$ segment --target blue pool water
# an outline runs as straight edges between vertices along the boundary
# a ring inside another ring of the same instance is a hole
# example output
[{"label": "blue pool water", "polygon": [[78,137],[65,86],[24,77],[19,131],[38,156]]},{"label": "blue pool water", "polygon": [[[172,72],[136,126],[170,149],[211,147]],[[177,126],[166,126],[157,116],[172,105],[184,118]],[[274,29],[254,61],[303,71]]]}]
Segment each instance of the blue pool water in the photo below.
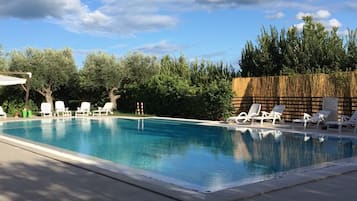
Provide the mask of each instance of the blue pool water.
[{"label": "blue pool water", "polygon": [[357,141],[345,138],[306,138],[301,134],[283,134],[279,131],[269,130],[246,129],[239,131],[231,131],[226,128],[220,127],[203,126],[195,123],[154,119],[145,119],[144,122],[136,120],[120,119],[102,119],[98,120],[82,119],[46,119],[33,121],[15,122],[4,122],[0,128],[1,133],[18,137],[103,159],[134,168],[139,169],[181,182],[196,190],[213,191],[233,185],[239,185],[272,177],[284,171],[354,156],[357,154]]}]

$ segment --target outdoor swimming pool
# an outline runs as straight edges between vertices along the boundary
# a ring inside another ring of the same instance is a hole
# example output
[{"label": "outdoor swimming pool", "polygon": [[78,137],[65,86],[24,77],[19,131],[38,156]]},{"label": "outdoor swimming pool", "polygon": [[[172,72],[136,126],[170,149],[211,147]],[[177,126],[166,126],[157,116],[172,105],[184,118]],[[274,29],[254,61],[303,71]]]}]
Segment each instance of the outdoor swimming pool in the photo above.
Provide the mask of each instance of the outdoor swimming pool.
[{"label": "outdoor swimming pool", "polygon": [[189,188],[201,191],[215,191],[229,187],[255,182],[274,177],[286,171],[334,160],[350,157],[357,155],[357,141],[353,139],[335,137],[312,137],[301,134],[284,134],[276,130],[247,129],[239,131],[231,131],[223,127],[205,126],[192,122],[154,119],[137,120],[104,118],[99,120],[89,119],[50,119],[16,122],[2,122],[1,133],[22,138],[110,161],[133,168],[143,170],[153,174],[164,176],[157,179],[169,178],[171,182]]}]

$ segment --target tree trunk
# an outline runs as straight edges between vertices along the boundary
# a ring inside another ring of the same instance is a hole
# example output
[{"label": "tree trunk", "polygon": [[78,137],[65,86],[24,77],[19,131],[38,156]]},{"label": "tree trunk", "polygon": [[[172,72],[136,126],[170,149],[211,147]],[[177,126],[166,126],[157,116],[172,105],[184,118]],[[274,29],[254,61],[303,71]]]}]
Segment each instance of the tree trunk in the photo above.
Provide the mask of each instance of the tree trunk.
[{"label": "tree trunk", "polygon": [[21,85],[22,89],[24,90],[26,94],[25,97],[25,108],[28,109],[30,108],[28,108],[29,106],[29,102],[30,86],[30,80],[32,79],[28,79],[27,83],[25,84],[27,85]]},{"label": "tree trunk", "polygon": [[52,92],[52,90],[50,93],[46,93],[45,97],[46,101],[46,102],[51,103],[51,107],[53,111],[54,107],[53,102]]},{"label": "tree trunk", "polygon": [[52,110],[54,110],[53,99],[52,95],[52,91],[50,87],[46,88],[42,88],[41,90],[35,90],[38,92],[43,96],[45,97],[46,102],[50,103],[51,105]]},{"label": "tree trunk", "polygon": [[108,91],[108,94],[110,101],[113,105],[113,109],[116,110],[117,108],[117,101],[120,97],[120,95],[115,95],[114,92],[119,89],[115,87],[111,89]]}]

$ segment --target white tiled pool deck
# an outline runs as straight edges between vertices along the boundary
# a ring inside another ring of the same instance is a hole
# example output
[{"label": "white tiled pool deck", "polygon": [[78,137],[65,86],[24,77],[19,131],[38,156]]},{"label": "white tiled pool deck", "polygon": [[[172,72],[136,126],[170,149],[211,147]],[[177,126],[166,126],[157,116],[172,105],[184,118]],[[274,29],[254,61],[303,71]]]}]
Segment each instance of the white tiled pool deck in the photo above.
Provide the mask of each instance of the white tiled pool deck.
[{"label": "white tiled pool deck", "polygon": [[[173,185],[165,184],[135,175],[131,175],[131,171],[125,172],[106,171],[110,165],[104,168],[85,160],[80,159],[63,152],[59,154],[54,151],[50,151],[45,147],[38,148],[37,145],[30,145],[16,139],[10,139],[6,136],[0,135],[0,200],[131,200],[213,200],[250,200],[254,201],[267,200],[341,200],[356,200],[357,192],[355,188],[357,181],[357,159],[355,158],[331,162],[312,168],[304,168],[276,179],[245,185],[211,193],[203,193],[180,188]],[[292,130],[291,124],[278,124],[274,126],[268,123],[262,125],[258,123],[251,125],[237,126],[233,124],[227,124],[220,122],[204,121],[203,124],[232,127],[247,127],[270,128],[276,127],[287,131]],[[298,127],[297,131],[318,133],[326,135],[344,135],[356,137],[352,129],[345,129],[341,134],[337,134],[337,130],[323,130],[309,129],[305,131]]]}]

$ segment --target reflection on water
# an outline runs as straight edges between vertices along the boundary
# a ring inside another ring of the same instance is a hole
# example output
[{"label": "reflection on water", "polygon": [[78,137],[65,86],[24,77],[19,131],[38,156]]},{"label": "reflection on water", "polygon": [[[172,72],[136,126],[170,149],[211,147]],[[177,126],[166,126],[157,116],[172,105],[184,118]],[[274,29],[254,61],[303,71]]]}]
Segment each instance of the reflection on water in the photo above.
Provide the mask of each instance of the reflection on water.
[{"label": "reflection on water", "polygon": [[84,119],[78,119],[80,123],[79,122],[81,130],[82,131],[86,133],[89,133],[91,130],[91,120],[86,118],[82,118]]},{"label": "reflection on water", "polygon": [[52,127],[53,129],[52,120],[50,119],[43,119],[39,121],[41,121],[41,125],[42,133],[41,131],[43,138],[44,138],[48,140],[51,140],[53,136],[52,135]]},{"label": "reflection on water", "polygon": [[211,190],[217,190],[233,182],[248,182],[258,178],[263,178],[275,173],[324,162],[353,156],[357,154],[356,142],[350,139],[319,136],[313,137],[307,135],[291,134],[286,135],[278,130],[266,129],[241,129],[237,131],[230,131],[224,128],[216,127],[201,126],[194,123],[148,119],[142,120],[131,120],[103,118],[98,120],[82,119],[72,119],[50,120],[52,122],[34,121],[30,124],[22,122],[3,123],[2,129],[4,133],[21,137],[104,159],[132,167],[141,169],[189,183]]},{"label": "reflection on water", "polygon": [[137,128],[138,130],[142,130],[143,132],[144,128],[144,119],[139,118],[138,120],[137,118]]},{"label": "reflection on water", "polygon": [[247,166],[251,168],[256,166],[258,164],[264,166],[267,174],[308,166],[334,160],[355,156],[357,152],[356,145],[356,141],[348,139],[336,138],[330,138],[323,136],[312,137],[307,135],[292,134],[284,135],[279,131],[275,130],[247,129],[242,131],[237,135],[232,136],[235,146],[235,158],[239,159],[243,158],[248,160]]},{"label": "reflection on water", "polygon": [[57,139],[60,139],[65,137],[66,133],[66,121],[63,119],[58,119],[55,121],[55,125],[56,135]]}]

